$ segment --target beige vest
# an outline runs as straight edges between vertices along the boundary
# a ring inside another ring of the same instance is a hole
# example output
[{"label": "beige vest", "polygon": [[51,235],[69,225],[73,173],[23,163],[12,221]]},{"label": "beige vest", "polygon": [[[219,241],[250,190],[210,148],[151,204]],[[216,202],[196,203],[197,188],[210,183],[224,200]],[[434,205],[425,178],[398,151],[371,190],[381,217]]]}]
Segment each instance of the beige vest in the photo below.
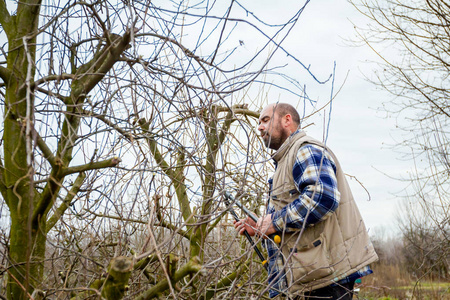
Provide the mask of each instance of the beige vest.
[{"label": "beige vest", "polygon": [[323,155],[330,155],[337,167],[337,181],[340,194],[340,201],[337,210],[326,219],[314,225],[308,226],[295,233],[283,233],[281,246],[288,280],[289,292],[293,294],[299,294],[309,290],[314,290],[329,285],[342,279],[379,259],[370,240],[361,216],[354,200],[346,178],[336,157],[325,145],[305,135],[305,133],[300,131],[284,142],[274,157],[277,162],[277,168],[273,177],[273,185],[270,198],[277,211],[297,198],[299,194],[295,186],[292,171],[298,149],[305,144],[314,144],[326,149]]}]

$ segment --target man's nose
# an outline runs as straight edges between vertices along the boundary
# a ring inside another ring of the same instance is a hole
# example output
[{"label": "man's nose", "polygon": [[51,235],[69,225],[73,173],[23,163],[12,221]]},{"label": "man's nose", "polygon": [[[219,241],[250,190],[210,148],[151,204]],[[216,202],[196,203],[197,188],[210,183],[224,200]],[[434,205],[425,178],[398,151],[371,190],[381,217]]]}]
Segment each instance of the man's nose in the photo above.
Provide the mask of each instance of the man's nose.
[{"label": "man's nose", "polygon": [[261,132],[264,131],[264,126],[261,124],[259,124],[257,128],[257,130]]}]

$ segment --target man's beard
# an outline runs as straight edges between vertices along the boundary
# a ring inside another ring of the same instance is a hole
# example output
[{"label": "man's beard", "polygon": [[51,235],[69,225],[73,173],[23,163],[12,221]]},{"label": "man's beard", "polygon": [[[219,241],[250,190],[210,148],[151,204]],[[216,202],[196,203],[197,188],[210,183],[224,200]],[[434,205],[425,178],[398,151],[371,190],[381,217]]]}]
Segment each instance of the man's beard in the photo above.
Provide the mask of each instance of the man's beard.
[{"label": "man's beard", "polygon": [[264,132],[264,138],[263,138],[265,146],[270,149],[277,150],[279,149],[284,142],[289,136],[287,132],[280,130],[277,129],[282,126],[277,126],[277,128],[274,128],[273,132],[274,132],[278,131],[279,135],[278,136],[274,136],[274,134],[270,135],[266,132]]}]

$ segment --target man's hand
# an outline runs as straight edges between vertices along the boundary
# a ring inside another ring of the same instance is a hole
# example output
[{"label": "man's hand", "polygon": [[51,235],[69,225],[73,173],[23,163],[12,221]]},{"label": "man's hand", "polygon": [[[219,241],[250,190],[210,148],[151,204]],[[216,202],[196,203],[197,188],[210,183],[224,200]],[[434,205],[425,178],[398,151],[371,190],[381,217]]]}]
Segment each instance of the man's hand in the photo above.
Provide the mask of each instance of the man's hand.
[{"label": "man's hand", "polygon": [[256,227],[258,231],[258,235],[260,235],[265,239],[270,235],[276,232],[276,230],[272,222],[272,216],[273,215],[269,214],[263,217],[259,218],[257,223],[256,226]]},{"label": "man's hand", "polygon": [[271,214],[270,214],[263,217],[259,218],[257,224],[249,217],[234,222],[234,226],[237,231],[243,236],[245,229],[249,234],[250,236],[254,236],[256,234],[266,239],[270,235],[276,232],[276,230],[272,223]]},{"label": "man's hand", "polygon": [[234,221],[234,226],[237,231],[239,231],[240,235],[243,235],[245,230],[249,233],[250,236],[254,236],[255,234],[256,222],[254,222],[251,218],[247,217],[247,218],[239,220],[240,221]]}]

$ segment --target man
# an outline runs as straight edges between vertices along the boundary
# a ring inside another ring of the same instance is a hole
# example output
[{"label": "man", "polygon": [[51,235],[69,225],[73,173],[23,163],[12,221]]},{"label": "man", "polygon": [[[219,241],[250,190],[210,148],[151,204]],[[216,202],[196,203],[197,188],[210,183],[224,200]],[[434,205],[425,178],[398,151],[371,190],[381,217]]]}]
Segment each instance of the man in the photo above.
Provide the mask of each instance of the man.
[{"label": "man", "polygon": [[[298,299],[352,299],[353,286],[356,279],[372,273],[369,264],[375,262],[378,258],[369,239],[366,229],[340,165],[333,153],[322,143],[306,135],[303,131],[299,130],[300,118],[295,108],[287,103],[269,104],[260,114],[258,128],[266,147],[277,151],[273,154],[276,168],[273,178],[269,179],[270,189],[266,215],[260,218],[257,223],[248,218],[235,222],[235,227],[242,235],[245,229],[252,235],[258,234],[264,238],[269,257],[269,274],[270,298],[280,295]],[[275,233],[281,237],[281,244],[277,245],[267,237]]]}]

